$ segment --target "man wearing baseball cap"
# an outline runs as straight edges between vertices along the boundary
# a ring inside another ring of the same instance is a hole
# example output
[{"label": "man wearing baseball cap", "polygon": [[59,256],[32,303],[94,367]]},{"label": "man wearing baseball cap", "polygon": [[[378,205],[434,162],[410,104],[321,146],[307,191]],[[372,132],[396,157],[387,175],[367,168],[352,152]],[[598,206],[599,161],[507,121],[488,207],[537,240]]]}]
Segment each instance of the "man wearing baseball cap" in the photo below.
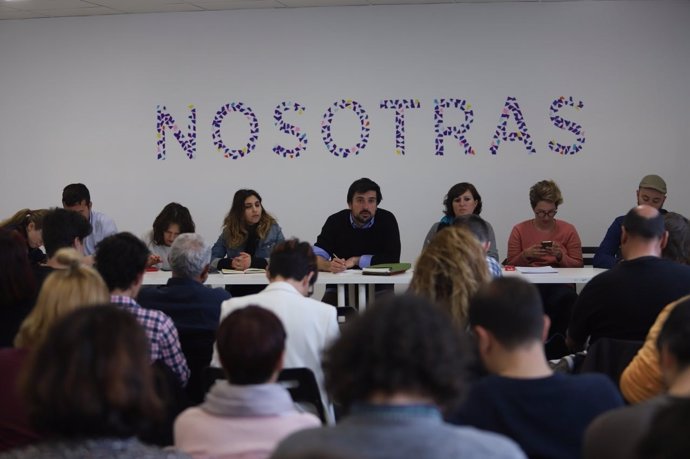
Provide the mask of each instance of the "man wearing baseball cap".
[{"label": "man wearing baseball cap", "polygon": [[[620,246],[622,231],[622,224],[625,216],[623,215],[616,218],[608,229],[593,258],[593,266],[599,268],[605,268],[609,269],[615,266],[621,259]],[[648,205],[659,210],[661,214],[665,214],[667,210],[661,209],[666,199],[667,189],[666,183],[659,175],[651,174],[643,177],[636,192],[637,200],[637,205]]]}]

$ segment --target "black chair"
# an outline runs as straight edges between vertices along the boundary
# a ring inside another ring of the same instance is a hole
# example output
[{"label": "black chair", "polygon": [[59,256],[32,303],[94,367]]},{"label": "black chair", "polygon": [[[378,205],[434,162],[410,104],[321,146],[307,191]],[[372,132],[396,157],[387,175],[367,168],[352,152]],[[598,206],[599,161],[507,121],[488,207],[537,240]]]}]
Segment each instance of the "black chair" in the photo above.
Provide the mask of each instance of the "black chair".
[{"label": "black chair", "polygon": [[592,266],[593,264],[593,258],[595,254],[598,249],[598,246],[583,246],[581,247],[582,251],[583,259],[584,266]]},{"label": "black chair", "polygon": [[281,371],[278,377],[278,382],[289,391],[293,401],[318,416],[324,426],[327,422],[324,405],[322,401],[318,385],[314,374],[311,369],[304,367],[298,368],[288,368]]},{"label": "black chair", "polygon": [[213,345],[215,341],[215,330],[195,330],[179,330],[179,338],[182,352],[185,356],[190,372],[190,377],[186,387],[186,391],[192,403],[197,404],[203,400],[207,388],[204,384],[203,375],[211,360],[213,351]]},{"label": "black chair", "polygon": [[191,405],[188,397],[180,382],[179,378],[165,363],[160,360],[156,360],[152,365],[156,393],[163,402],[164,410],[164,414],[163,418],[154,423],[149,424],[143,431],[139,433],[139,438],[146,443],[164,447],[174,443],[173,432],[173,427],[176,417],[185,409]]},{"label": "black chair", "polygon": [[342,307],[337,307],[337,319],[338,323],[341,328],[349,322],[353,318],[359,313],[354,307],[350,306],[344,306]]},{"label": "black chair", "polygon": [[[318,385],[314,373],[309,368],[301,367],[284,369],[280,372],[277,382],[287,389],[293,401],[298,404],[306,410],[318,416],[324,426],[327,422],[324,405],[322,401]],[[208,367],[204,369],[203,378],[203,383],[207,392],[216,380],[226,378],[222,368]]]},{"label": "black chair", "polygon": [[220,380],[225,379],[224,371],[222,368],[214,367],[207,366],[203,371],[202,382],[202,386],[204,390],[204,393],[208,392],[215,382],[216,380]]},{"label": "black chair", "polygon": [[587,353],[579,369],[575,370],[579,373],[595,372],[607,375],[614,383],[618,387],[622,373],[644,343],[644,341],[624,340],[609,338],[599,338],[587,349]]}]

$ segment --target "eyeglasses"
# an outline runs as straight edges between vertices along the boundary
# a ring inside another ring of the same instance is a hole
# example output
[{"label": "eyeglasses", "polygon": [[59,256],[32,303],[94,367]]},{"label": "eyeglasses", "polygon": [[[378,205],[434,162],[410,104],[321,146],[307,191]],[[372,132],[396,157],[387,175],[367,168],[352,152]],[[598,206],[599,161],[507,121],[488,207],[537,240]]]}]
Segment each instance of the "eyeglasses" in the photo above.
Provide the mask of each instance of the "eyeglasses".
[{"label": "eyeglasses", "polygon": [[534,211],[535,215],[539,217],[546,217],[544,216],[554,217],[557,213],[557,209],[556,211],[555,209],[550,211],[536,210]]}]

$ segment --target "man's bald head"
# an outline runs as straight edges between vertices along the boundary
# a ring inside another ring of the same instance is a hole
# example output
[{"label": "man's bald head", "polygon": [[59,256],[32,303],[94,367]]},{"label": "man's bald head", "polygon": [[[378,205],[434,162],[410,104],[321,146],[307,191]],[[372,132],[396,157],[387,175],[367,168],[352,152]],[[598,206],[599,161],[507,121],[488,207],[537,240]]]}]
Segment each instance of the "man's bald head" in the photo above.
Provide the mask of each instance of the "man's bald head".
[{"label": "man's bald head", "polygon": [[663,239],[665,232],[665,228],[663,215],[654,207],[647,205],[640,205],[631,209],[626,215],[623,222],[623,227],[628,236],[641,238],[646,240],[657,239]]}]

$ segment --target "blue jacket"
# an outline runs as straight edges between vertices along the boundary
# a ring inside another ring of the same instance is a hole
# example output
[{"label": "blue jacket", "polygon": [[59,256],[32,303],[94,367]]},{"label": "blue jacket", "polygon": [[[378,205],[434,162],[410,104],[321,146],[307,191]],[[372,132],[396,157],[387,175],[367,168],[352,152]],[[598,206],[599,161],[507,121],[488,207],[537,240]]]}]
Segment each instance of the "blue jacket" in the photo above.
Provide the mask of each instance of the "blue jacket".
[{"label": "blue jacket", "polygon": [[[268,260],[275,245],[280,242],[284,241],[284,237],[280,226],[275,222],[270,228],[265,238],[259,241],[254,257]],[[216,269],[219,260],[226,257],[233,258],[237,256],[245,249],[244,245],[236,247],[228,247],[222,233],[212,248],[211,257],[211,265]]]},{"label": "blue jacket", "polygon": [[167,285],[148,286],[141,289],[137,298],[138,303],[144,308],[162,311],[172,319],[179,332],[194,330],[216,330],[219,324],[220,310],[221,303],[230,298],[230,294],[222,288],[209,288],[191,278],[169,278]]}]

